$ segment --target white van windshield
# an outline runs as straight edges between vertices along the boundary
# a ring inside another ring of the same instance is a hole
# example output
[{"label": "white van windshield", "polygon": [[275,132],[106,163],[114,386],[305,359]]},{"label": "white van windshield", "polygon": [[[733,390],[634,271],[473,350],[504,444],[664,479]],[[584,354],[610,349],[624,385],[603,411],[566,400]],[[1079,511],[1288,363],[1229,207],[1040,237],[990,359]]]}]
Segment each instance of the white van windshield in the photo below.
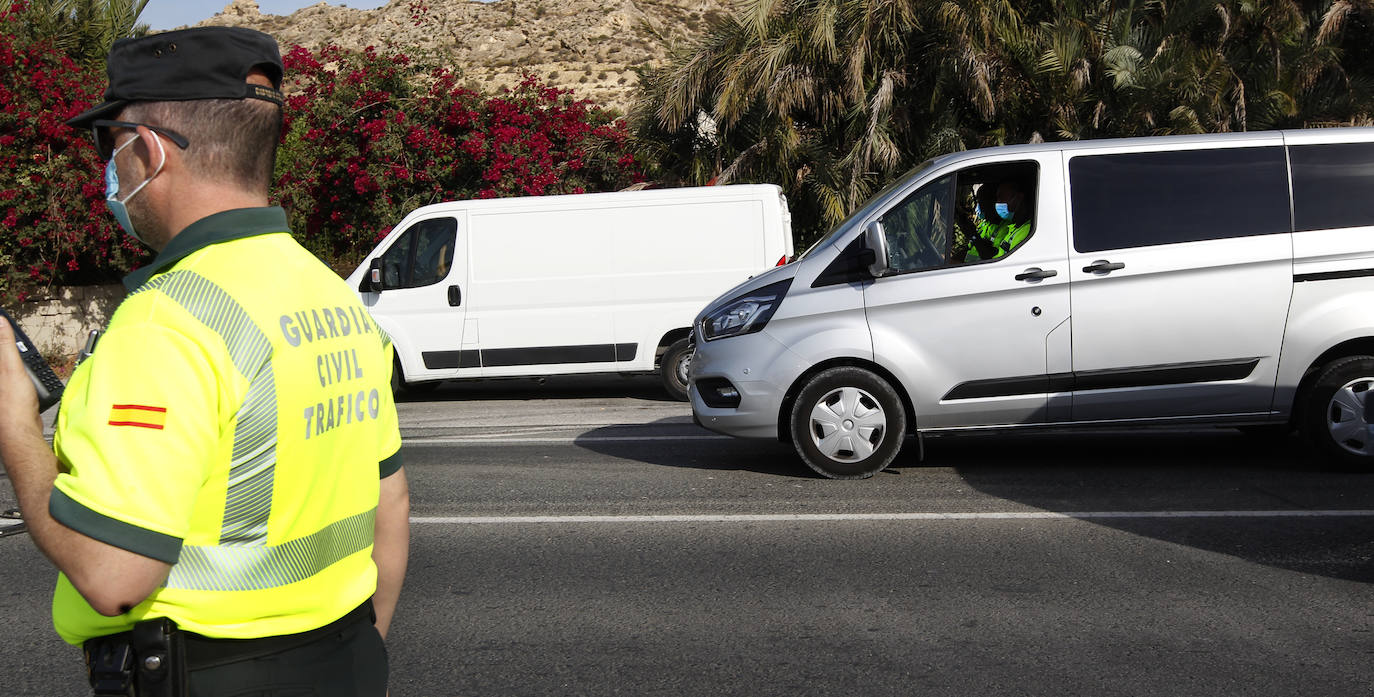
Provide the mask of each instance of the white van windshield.
[{"label": "white van windshield", "polygon": [[810,255],[813,251],[826,245],[833,241],[847,229],[855,219],[867,217],[870,212],[879,207],[892,193],[896,189],[906,184],[925,170],[932,166],[934,160],[928,160],[913,168],[901,176],[896,178],[858,207],[828,233],[812,245],[796,259],[803,259]]}]

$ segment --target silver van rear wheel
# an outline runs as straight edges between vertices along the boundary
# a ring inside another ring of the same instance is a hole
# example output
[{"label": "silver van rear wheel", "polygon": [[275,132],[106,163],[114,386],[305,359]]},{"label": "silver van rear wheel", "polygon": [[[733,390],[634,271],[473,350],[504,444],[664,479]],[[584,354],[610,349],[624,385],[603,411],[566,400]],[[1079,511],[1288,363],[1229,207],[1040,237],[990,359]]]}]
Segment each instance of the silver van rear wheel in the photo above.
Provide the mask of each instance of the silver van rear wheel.
[{"label": "silver van rear wheel", "polygon": [[1369,395],[1369,391],[1374,378],[1362,377],[1350,381],[1338,388],[1329,401],[1325,416],[1327,429],[1334,443],[1348,453],[1363,457],[1374,455],[1374,438],[1371,438],[1370,424],[1365,414],[1365,402]]},{"label": "silver van rear wheel", "polygon": [[1317,380],[1313,382],[1306,395],[1304,429],[1307,438],[1329,461],[1344,468],[1374,471],[1374,356],[1355,356],[1336,360],[1325,366]]},{"label": "silver van rear wheel", "polygon": [[793,405],[790,422],[792,444],[805,463],[815,471],[827,477],[841,479],[867,478],[885,468],[894,458],[905,436],[906,416],[901,400],[891,385],[873,372],[858,367],[840,367],[826,370],[811,378],[802,389]]}]

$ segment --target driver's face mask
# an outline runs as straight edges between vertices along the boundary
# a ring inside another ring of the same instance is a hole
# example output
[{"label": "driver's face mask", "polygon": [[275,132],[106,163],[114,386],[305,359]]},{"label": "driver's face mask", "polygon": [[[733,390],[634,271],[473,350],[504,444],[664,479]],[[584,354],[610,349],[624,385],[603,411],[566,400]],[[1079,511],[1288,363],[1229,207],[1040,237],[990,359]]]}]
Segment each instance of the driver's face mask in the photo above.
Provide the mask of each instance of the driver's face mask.
[{"label": "driver's face mask", "polygon": [[166,162],[166,154],[160,137],[153,137],[159,146],[160,162],[155,171],[121,200],[119,181],[115,162],[117,154],[139,139],[136,135],[114,150],[107,162],[105,173],[106,189],[106,205],[120,226],[126,233],[146,245],[146,241],[136,231],[128,213],[126,203],[160,173]]}]

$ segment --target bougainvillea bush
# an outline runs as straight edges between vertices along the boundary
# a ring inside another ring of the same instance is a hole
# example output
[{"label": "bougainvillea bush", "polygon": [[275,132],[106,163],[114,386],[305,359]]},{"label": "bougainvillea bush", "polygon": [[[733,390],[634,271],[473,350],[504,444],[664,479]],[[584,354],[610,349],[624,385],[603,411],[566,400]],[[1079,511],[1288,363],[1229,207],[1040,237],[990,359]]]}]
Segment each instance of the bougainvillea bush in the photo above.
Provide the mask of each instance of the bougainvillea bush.
[{"label": "bougainvillea bush", "polygon": [[48,286],[112,281],[149,258],[147,252],[118,228],[104,205],[103,167],[88,136],[66,126],[63,122],[99,100],[105,81],[103,71],[79,65],[47,42],[28,37],[23,29],[28,9],[19,2],[0,12],[0,222],[0,302],[7,304]]},{"label": "bougainvillea bush", "polygon": [[424,67],[399,52],[348,52],[333,46],[314,52],[298,47],[283,56],[290,81],[283,146],[278,156],[276,192],[289,213],[292,227],[308,248],[344,274],[409,211],[421,205],[447,200],[618,190],[643,178],[629,145],[626,124],[609,113],[529,75],[517,86],[492,97],[462,86],[455,71]]},{"label": "bougainvillea bush", "polygon": [[[288,97],[273,198],[287,208],[295,236],[333,268],[346,273],[409,209],[440,200],[616,190],[643,178],[630,149],[625,124],[603,110],[530,78],[497,96],[464,88],[453,71],[423,67],[401,53],[374,51],[348,52],[332,46],[313,52],[297,47],[285,52]],[[24,36],[25,6],[16,2],[0,13],[0,246],[0,304],[8,304],[50,286],[112,282],[151,259],[150,253],[120,230],[104,206],[103,167],[88,136],[62,123],[100,100],[106,80],[102,68],[78,65],[49,43]]]}]

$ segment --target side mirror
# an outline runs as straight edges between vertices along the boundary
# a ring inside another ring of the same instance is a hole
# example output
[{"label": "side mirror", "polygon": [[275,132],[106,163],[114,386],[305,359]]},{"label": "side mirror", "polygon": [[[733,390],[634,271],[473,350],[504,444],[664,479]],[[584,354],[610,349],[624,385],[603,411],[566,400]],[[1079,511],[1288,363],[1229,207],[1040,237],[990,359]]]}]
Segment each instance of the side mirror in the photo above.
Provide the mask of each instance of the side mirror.
[{"label": "side mirror", "polygon": [[367,277],[363,280],[366,286],[366,291],[375,292],[380,292],[383,290],[382,259],[379,257],[371,260]]},{"label": "side mirror", "polygon": [[868,268],[873,277],[878,278],[887,275],[890,271],[887,242],[883,226],[880,220],[875,220],[865,227],[864,232],[865,247],[874,255],[869,261]]}]

